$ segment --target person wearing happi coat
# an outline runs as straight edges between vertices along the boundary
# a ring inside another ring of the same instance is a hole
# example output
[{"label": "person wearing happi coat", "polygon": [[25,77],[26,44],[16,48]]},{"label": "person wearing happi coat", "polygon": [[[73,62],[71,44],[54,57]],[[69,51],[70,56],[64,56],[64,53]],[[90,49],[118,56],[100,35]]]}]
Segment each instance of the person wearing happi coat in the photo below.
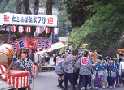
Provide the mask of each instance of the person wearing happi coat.
[{"label": "person wearing happi coat", "polygon": [[80,71],[79,69],[79,74],[81,78],[80,78],[82,83],[81,90],[87,90],[88,81],[89,79],[89,75],[91,74],[92,66],[91,62],[88,56],[89,52],[87,51],[85,51],[83,55],[79,58],[75,65],[75,68],[78,69],[79,67]]},{"label": "person wearing happi coat", "polygon": [[62,85],[64,80],[64,71],[62,67],[63,59],[63,57],[61,57],[56,61],[55,72],[58,76],[58,80],[59,84],[58,83],[57,87],[64,88]]},{"label": "person wearing happi coat", "polygon": [[[25,50],[24,49],[21,55],[21,59],[17,62],[19,62],[19,68],[24,71],[29,71],[29,83],[28,90],[31,90],[31,86],[33,77],[32,72],[32,63],[33,65],[32,60],[31,61],[28,57],[28,52]],[[24,90],[22,89],[21,89],[19,90]]]}]

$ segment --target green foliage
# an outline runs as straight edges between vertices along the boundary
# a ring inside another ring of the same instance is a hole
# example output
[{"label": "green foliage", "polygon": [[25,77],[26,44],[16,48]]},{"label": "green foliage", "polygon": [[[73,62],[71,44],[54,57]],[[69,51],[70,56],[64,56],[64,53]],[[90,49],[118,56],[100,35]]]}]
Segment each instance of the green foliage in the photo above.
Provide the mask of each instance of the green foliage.
[{"label": "green foliage", "polygon": [[91,9],[93,4],[93,0],[66,0],[65,3],[68,15],[69,18],[72,22],[72,27],[76,27],[79,26],[79,27],[83,24],[84,24],[87,19],[88,17],[89,19],[89,15],[90,17],[93,13],[90,12]]},{"label": "green foliage", "polygon": [[59,20],[58,19],[59,23],[58,22],[59,26],[59,37],[63,37],[68,36],[68,32],[72,27],[72,26],[71,22],[69,22],[67,14],[66,9],[64,6],[64,2],[63,4],[62,0],[58,0],[53,6],[54,8],[58,8],[59,12],[58,18]]},{"label": "green foliage", "polygon": [[0,13],[9,12],[15,12],[16,10],[16,0],[8,0],[8,4],[6,0],[2,0],[0,3]]},{"label": "green foliage", "polygon": [[95,13],[91,18],[87,19],[85,23],[80,27],[82,28],[78,28],[73,31],[71,36],[69,38],[69,43],[70,41],[74,43],[73,50],[77,50],[81,45],[81,43],[88,43],[88,49],[93,50],[97,49],[97,51],[105,56],[106,55],[114,56],[116,53],[118,46],[118,42],[120,38],[121,36],[122,38],[122,32],[124,32],[124,26],[123,28],[124,22],[124,16],[123,18],[124,12],[124,1],[122,0],[100,0],[102,1],[97,0],[96,2],[95,0],[92,10],[92,12]]},{"label": "green foliage", "polygon": [[[16,0],[0,0],[0,13],[11,12],[17,13],[16,12]],[[30,7],[34,7],[34,0],[29,0],[30,4]]]}]

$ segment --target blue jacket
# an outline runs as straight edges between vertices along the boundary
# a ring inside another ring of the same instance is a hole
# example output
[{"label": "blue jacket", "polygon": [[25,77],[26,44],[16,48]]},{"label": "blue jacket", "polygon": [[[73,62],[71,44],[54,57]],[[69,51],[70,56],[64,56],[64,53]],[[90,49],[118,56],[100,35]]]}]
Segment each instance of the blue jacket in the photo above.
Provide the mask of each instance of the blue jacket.
[{"label": "blue jacket", "polygon": [[110,64],[108,67],[108,76],[111,77],[115,77],[117,72],[117,68],[115,64],[114,62],[114,64]]},{"label": "blue jacket", "polygon": [[104,71],[103,64],[102,62],[98,62],[95,67],[96,72],[97,70],[96,74],[99,75],[103,75],[103,69]]},{"label": "blue jacket", "polygon": [[118,62],[115,63],[117,70],[117,74],[119,74],[119,69],[120,63]]}]

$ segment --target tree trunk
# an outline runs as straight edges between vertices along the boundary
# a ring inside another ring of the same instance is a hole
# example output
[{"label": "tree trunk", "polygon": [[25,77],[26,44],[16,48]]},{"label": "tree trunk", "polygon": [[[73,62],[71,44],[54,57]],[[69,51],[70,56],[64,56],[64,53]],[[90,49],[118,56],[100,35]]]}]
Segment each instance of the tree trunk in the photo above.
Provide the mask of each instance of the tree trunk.
[{"label": "tree trunk", "polygon": [[29,14],[29,0],[23,0],[23,3],[25,7],[25,14]]},{"label": "tree trunk", "polygon": [[21,14],[21,0],[16,0],[16,12],[17,14]]},{"label": "tree trunk", "polygon": [[[52,8],[53,4],[54,4],[52,0],[47,0],[46,3],[46,15],[52,15]],[[50,33],[46,35],[45,33],[45,37],[49,38],[51,34],[52,30],[52,28],[50,28]]]},{"label": "tree trunk", "polygon": [[34,3],[34,15],[38,15],[38,12],[39,0],[35,0]]},{"label": "tree trunk", "polygon": [[51,1],[53,0],[47,0],[46,3],[46,15],[52,15],[52,5],[55,4]]}]

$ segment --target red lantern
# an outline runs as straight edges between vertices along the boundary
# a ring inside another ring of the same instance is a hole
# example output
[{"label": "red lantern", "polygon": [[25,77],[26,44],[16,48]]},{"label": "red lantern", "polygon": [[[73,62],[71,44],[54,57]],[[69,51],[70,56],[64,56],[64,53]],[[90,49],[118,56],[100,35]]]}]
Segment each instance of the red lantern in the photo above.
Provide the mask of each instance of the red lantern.
[{"label": "red lantern", "polygon": [[23,31],[23,27],[21,26],[19,26],[19,32],[22,33]]},{"label": "red lantern", "polygon": [[29,27],[27,27],[27,31],[28,33],[31,32],[31,28]]},{"label": "red lantern", "polygon": [[36,31],[39,35],[41,31],[41,28],[40,27],[36,27]]},{"label": "red lantern", "polygon": [[16,26],[12,25],[12,32],[16,32]]},{"label": "red lantern", "polygon": [[45,29],[46,34],[49,34],[50,30],[47,26]]},{"label": "red lantern", "polygon": [[58,35],[59,31],[59,28],[54,28],[54,31],[55,35]]}]

